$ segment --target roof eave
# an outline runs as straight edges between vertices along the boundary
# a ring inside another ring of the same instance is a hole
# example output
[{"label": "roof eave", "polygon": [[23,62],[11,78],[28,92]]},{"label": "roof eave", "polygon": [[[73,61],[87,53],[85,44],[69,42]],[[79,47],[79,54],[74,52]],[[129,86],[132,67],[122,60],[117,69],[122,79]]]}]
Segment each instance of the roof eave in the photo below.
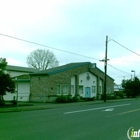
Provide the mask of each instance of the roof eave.
[{"label": "roof eave", "polygon": [[28,75],[33,76],[45,76],[43,75],[48,76],[51,74],[45,73],[31,73]]}]

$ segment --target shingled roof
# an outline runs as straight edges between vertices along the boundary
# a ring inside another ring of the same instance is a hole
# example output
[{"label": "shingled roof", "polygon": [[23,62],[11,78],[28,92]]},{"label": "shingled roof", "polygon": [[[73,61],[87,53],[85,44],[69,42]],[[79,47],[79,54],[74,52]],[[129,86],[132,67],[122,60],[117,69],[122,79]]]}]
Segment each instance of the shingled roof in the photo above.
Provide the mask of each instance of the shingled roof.
[{"label": "shingled roof", "polygon": [[18,72],[16,71],[21,72],[25,72],[32,73],[40,71],[39,70],[32,68],[25,67],[17,66],[8,65],[6,68],[6,70],[13,71],[14,71]]},{"label": "shingled roof", "polygon": [[[78,62],[76,63],[71,63],[64,65],[53,68],[48,69],[46,70],[33,73],[28,74],[31,75],[32,77],[32,75],[36,76],[47,75],[51,75],[62,72],[76,68],[86,65],[89,65],[90,68],[93,64],[96,68],[97,69],[101,72],[104,73],[104,72],[97,67],[96,67],[96,63],[86,62]],[[113,78],[108,75],[107,76],[113,80],[115,80]]]},{"label": "shingled roof", "polygon": [[71,63],[57,67],[42,71],[33,73],[29,74],[31,75],[50,75],[65,71],[75,68],[89,64],[89,65],[92,63],[88,62],[81,62],[77,63]]}]

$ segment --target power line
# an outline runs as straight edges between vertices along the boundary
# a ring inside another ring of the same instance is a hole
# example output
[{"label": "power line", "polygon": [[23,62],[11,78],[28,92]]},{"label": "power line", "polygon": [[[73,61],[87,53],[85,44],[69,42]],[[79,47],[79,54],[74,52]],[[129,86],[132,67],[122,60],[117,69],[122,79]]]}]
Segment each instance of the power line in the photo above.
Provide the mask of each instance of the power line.
[{"label": "power line", "polygon": [[98,61],[100,60],[92,57],[91,57],[79,54],[72,52],[71,52],[64,50],[52,47],[48,46],[38,43],[27,40],[15,37],[8,35],[0,33],[1,36],[3,36],[7,37],[21,41],[29,43],[40,46],[45,47],[59,51],[71,54],[79,56],[88,58],[93,59]]},{"label": "power line", "polygon": [[118,42],[112,39],[109,39],[113,41],[117,44],[121,46],[127,50],[139,56],[140,56],[140,54],[137,53],[131,50]]},{"label": "power line", "polygon": [[131,77],[131,75],[124,75],[122,76],[117,76],[112,78],[115,78],[126,77]]},{"label": "power line", "polygon": [[[71,54],[83,57],[93,59],[97,61],[101,61],[99,59],[87,56],[79,54],[72,52],[71,52],[64,50],[52,47],[38,43],[23,39],[19,38],[4,34],[0,33],[1,36],[3,36],[14,39],[25,42],[36,45],[40,46],[45,47],[59,51]],[[109,66],[115,69],[124,73],[128,73],[126,72],[125,72],[109,64],[108,63]]]},{"label": "power line", "polygon": [[[108,41],[112,41],[111,40],[115,42],[117,44],[121,46],[127,50],[139,56],[140,56],[140,54],[137,53],[131,50],[118,42],[113,39],[109,38],[110,40]],[[115,69],[124,73],[128,73],[129,75],[129,73],[121,70],[109,64],[108,63],[109,66]]]},{"label": "power line", "polygon": [[121,72],[125,73],[130,74],[130,73],[123,71],[109,64],[106,64],[113,68]]},{"label": "power line", "polygon": [[120,62],[121,61],[121,62],[130,63],[140,63],[140,61],[125,61],[119,60],[111,59],[110,61]]}]

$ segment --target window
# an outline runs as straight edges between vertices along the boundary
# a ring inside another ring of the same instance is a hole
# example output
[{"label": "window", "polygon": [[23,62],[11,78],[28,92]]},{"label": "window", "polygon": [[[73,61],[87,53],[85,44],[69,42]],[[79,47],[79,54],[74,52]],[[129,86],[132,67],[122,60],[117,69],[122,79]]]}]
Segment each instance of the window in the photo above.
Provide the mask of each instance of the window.
[{"label": "window", "polygon": [[111,86],[107,86],[107,93],[109,93],[110,95],[111,91]]},{"label": "window", "polygon": [[58,85],[56,87],[56,94],[61,94],[61,87],[62,86]]},{"label": "window", "polygon": [[71,85],[71,94],[74,94],[74,85]]},{"label": "window", "polygon": [[62,94],[68,94],[68,85],[63,85],[62,90]]},{"label": "window", "polygon": [[99,93],[102,94],[102,88],[103,87],[99,86]]},{"label": "window", "polygon": [[93,86],[92,87],[92,93],[96,93],[96,89],[95,88],[97,87]]},{"label": "window", "polygon": [[79,95],[83,94],[83,86],[79,86]]}]

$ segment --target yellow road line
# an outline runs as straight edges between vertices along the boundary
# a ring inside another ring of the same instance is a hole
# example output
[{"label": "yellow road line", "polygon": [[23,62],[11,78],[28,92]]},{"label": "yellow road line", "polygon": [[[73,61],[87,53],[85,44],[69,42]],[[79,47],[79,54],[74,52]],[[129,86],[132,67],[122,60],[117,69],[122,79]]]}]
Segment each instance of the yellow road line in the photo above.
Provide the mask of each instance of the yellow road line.
[{"label": "yellow road line", "polygon": [[115,116],[122,115],[130,113],[135,112],[140,110],[140,108],[136,108],[138,109],[130,110],[125,112],[119,113],[115,115],[112,116]]}]

